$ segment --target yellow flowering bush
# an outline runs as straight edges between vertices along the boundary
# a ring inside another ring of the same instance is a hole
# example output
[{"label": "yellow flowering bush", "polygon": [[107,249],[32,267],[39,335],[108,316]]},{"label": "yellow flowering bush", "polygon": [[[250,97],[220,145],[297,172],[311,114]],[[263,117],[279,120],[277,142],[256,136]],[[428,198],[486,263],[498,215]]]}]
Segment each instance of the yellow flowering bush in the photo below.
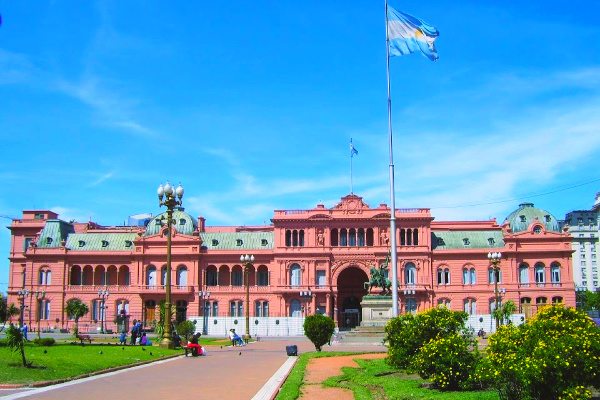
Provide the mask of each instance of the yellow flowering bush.
[{"label": "yellow flowering bush", "polygon": [[496,334],[490,336],[486,356],[480,364],[477,374],[477,378],[497,389],[501,399],[517,400],[522,399],[556,400],[561,399],[585,399],[590,397],[586,388],[590,386],[600,388],[600,330],[593,321],[589,319],[585,313],[558,304],[541,309],[534,318],[518,328],[511,326],[501,326]]},{"label": "yellow flowering bush", "polygon": [[478,360],[478,355],[473,350],[475,347],[475,341],[468,336],[462,336],[456,333],[452,333],[443,337],[433,339],[423,346],[419,352],[413,359],[411,366],[422,378],[430,378],[435,385],[441,389],[448,390],[468,389],[472,387],[473,377]]},{"label": "yellow flowering bush", "polygon": [[468,317],[467,313],[452,311],[446,308],[433,308],[417,314],[404,314],[396,318],[391,319],[385,327],[386,338],[384,340],[388,342],[388,355],[385,360],[390,365],[402,368],[408,367],[413,357],[420,351],[421,347],[433,339],[446,336],[457,333],[466,333],[465,322]]}]

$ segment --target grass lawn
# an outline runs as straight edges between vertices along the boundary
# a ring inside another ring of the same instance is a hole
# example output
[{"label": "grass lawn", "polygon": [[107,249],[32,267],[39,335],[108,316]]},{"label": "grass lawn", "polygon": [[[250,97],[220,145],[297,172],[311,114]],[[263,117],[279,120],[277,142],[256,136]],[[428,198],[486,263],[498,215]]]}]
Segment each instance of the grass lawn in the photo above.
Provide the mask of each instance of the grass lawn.
[{"label": "grass lawn", "polygon": [[0,347],[0,384],[24,384],[73,377],[113,367],[131,364],[137,362],[157,359],[164,356],[175,354],[181,354],[182,350],[174,350],[162,349],[156,346],[129,346],[103,345],[94,344],[85,346],[59,343],[53,346],[45,347],[28,344],[25,348],[26,362],[33,362],[33,368],[23,368],[20,352],[11,353],[10,349],[6,347]]},{"label": "grass lawn", "polygon": [[[352,390],[356,399],[360,400],[376,398],[405,399],[479,400],[499,400],[498,394],[494,391],[446,392],[418,387],[423,383],[428,382],[415,375],[407,375],[401,370],[396,369],[386,364],[383,359],[375,359],[371,360],[357,360],[359,368],[342,367],[342,375],[328,378],[323,385],[327,387],[339,387]],[[278,400],[295,400],[299,395],[307,363],[313,357],[347,355],[353,353],[307,353],[301,355],[296,365],[276,398]]]}]

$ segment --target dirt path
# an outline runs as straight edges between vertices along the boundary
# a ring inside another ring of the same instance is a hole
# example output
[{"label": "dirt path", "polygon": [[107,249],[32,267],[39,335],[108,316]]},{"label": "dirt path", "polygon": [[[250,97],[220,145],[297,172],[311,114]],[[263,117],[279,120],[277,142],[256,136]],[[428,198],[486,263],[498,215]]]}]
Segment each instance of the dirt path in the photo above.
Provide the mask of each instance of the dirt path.
[{"label": "dirt path", "polygon": [[323,399],[332,400],[354,400],[353,392],[349,389],[335,388],[326,388],[322,387],[322,382],[332,376],[342,375],[341,367],[359,367],[353,359],[373,359],[384,358],[387,353],[375,353],[371,354],[356,355],[335,357],[314,358],[310,360],[306,368],[304,380],[304,384],[301,389],[301,393],[299,400]]}]

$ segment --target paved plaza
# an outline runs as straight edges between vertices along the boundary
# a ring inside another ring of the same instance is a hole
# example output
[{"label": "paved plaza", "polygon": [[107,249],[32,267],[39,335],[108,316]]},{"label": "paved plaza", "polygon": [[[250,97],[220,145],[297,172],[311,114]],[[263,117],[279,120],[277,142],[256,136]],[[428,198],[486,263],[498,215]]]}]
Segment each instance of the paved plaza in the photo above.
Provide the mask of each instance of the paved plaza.
[{"label": "paved plaza", "polygon": [[[35,389],[0,390],[0,397],[4,400],[23,398],[46,400],[52,399],[61,400],[69,399],[104,400],[108,398],[121,399],[214,399],[225,398],[229,400],[270,399],[272,394],[293,363],[294,357],[288,357],[285,350],[286,346],[294,344],[298,346],[299,354],[315,350],[313,344],[304,337],[296,338],[268,339],[251,343],[244,347],[207,347],[207,355],[200,357],[181,357],[74,381],[64,384]],[[364,351],[377,352],[386,351],[386,348],[372,343],[355,342],[351,343],[341,343],[323,347],[323,351]]]}]

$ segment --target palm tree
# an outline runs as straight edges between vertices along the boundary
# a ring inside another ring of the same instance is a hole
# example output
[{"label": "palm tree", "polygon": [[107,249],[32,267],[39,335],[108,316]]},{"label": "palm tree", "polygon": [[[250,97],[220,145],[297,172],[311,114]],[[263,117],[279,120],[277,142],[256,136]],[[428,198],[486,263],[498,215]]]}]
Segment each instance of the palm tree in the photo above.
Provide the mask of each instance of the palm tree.
[{"label": "palm tree", "polygon": [[517,311],[517,307],[513,300],[508,300],[502,305],[501,310],[501,315],[503,320],[507,322],[510,320],[511,315],[515,313]]},{"label": "palm tree", "polygon": [[8,306],[7,311],[7,317],[10,323],[11,321],[12,323],[12,318],[20,315],[20,309],[13,304],[15,303],[12,303]]},{"label": "palm tree", "polygon": [[11,350],[13,352],[20,351],[21,353],[23,366],[26,367],[30,366],[27,363],[24,350],[25,344],[26,341],[22,332],[20,329],[11,324],[8,328],[6,335],[7,345]]},{"label": "palm tree", "polygon": [[67,301],[65,311],[69,317],[73,317],[75,321],[75,325],[74,336],[77,336],[78,332],[78,322],[81,317],[85,315],[89,312],[89,307],[78,299],[71,299]]}]

